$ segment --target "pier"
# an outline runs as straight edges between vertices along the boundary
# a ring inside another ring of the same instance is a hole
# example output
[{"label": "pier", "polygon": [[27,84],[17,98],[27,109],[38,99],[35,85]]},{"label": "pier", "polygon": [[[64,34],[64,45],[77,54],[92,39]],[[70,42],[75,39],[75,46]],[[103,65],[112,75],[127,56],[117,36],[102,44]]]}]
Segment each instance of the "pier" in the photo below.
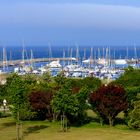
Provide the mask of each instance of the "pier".
[{"label": "pier", "polygon": [[22,60],[14,60],[10,61],[12,60],[6,61],[0,61],[0,67],[7,66],[20,66],[20,65],[33,63],[42,62],[57,61],[58,60],[63,61],[67,61],[76,60],[76,58],[38,58],[34,59],[28,59],[30,60],[24,59],[24,61]]},{"label": "pier", "polygon": [[[10,61],[12,60],[4,61],[0,61],[0,67],[7,66],[22,66],[24,64],[28,64],[40,62],[45,62],[56,61],[60,60],[58,61],[73,61],[71,60],[77,61],[77,59],[75,58],[36,58],[35,59],[31,59],[27,60],[29,59],[20,60],[22,59],[18,60],[14,60]],[[137,60],[133,59],[127,59],[126,62],[127,60],[127,64],[131,64],[138,63],[136,64],[140,63],[140,59]],[[90,60],[92,62],[95,60]],[[113,61],[112,59],[111,62]]]}]

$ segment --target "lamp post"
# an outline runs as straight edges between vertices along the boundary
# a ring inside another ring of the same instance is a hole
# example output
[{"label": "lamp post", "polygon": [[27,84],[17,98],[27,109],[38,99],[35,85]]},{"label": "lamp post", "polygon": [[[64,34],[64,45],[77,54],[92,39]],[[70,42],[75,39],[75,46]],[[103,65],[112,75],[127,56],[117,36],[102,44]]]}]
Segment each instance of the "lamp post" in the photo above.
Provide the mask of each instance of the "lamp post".
[{"label": "lamp post", "polygon": [[3,101],[4,113],[5,113],[6,106],[7,102],[5,98]]}]

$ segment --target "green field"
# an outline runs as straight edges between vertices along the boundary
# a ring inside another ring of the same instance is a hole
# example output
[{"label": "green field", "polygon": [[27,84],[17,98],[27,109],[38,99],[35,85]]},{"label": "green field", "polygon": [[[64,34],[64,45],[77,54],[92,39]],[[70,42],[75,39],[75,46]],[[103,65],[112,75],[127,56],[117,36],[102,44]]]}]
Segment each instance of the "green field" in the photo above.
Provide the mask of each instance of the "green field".
[{"label": "green field", "polygon": [[[61,132],[60,129],[60,122],[37,121],[27,121],[23,122],[23,129],[22,127],[23,136],[24,140],[139,140],[140,138],[140,132],[138,131],[129,130],[129,129],[127,126],[123,125],[114,125],[116,126],[110,128],[108,125],[100,126],[100,124],[93,120],[93,121],[88,124],[84,125],[80,127],[72,127],[67,131],[69,132]],[[6,118],[1,118],[0,121],[0,140],[16,140],[16,128],[15,121],[10,117]]]}]

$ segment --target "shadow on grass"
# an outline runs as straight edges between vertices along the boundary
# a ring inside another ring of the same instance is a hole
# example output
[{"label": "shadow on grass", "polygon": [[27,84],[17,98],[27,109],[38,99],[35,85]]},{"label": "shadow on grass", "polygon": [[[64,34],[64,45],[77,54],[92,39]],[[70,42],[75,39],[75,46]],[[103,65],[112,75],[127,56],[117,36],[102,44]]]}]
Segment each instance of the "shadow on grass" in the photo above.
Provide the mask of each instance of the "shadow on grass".
[{"label": "shadow on grass", "polygon": [[9,127],[15,126],[17,124],[14,122],[8,122],[6,123],[2,123],[0,129],[1,130],[6,128]]},{"label": "shadow on grass", "polygon": [[16,124],[16,122],[8,122],[6,123],[2,123],[2,126],[7,127],[15,126]]},{"label": "shadow on grass", "polygon": [[26,131],[25,130],[24,134],[27,135],[31,133],[39,133],[39,129],[40,130],[50,127],[49,126],[43,125],[35,125],[37,126],[28,127]]},{"label": "shadow on grass", "polygon": [[80,127],[88,124],[92,122],[95,122],[100,123],[100,122],[99,118],[95,117],[88,117],[86,118],[85,119],[85,120],[75,122],[70,124],[70,126],[76,127]]}]

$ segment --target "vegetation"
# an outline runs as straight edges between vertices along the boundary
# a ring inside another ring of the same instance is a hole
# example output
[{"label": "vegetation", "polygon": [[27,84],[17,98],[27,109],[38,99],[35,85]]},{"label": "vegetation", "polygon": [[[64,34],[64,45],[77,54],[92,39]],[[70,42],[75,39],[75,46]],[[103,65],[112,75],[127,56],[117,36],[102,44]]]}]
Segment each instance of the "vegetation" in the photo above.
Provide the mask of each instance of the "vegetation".
[{"label": "vegetation", "polygon": [[34,111],[35,113],[35,114],[33,118],[34,119],[41,120],[45,120],[47,118],[52,119],[52,108],[50,104],[50,103],[52,99],[52,94],[48,92],[49,93],[47,93],[43,91],[34,91],[36,92],[32,92],[29,96],[29,101],[31,105],[33,113]]},{"label": "vegetation", "polygon": [[121,74],[121,77],[114,81],[113,83],[121,85],[126,88],[137,87],[139,87],[140,85],[140,81],[139,83],[140,77],[140,69],[134,69],[133,67],[129,66],[130,67],[126,68],[125,72],[122,76]]},{"label": "vegetation", "polygon": [[125,91],[122,87],[113,85],[114,84],[110,84],[106,86],[102,85],[96,92],[91,94],[90,97],[90,102],[92,106],[92,109],[98,114],[101,119],[101,120],[105,121],[107,118],[109,121],[110,126],[113,126],[113,123],[116,116],[122,111],[126,110],[127,108],[127,98],[125,92]]},{"label": "vegetation", "polygon": [[[98,78],[90,77],[76,79],[72,78],[67,78],[61,73],[55,77],[51,77],[49,73],[41,75],[28,75],[20,76],[16,74],[12,74],[7,77],[7,81],[5,85],[0,85],[0,101],[2,106],[3,99],[7,100],[10,110],[10,114],[12,110],[12,117],[17,120],[13,121],[12,119],[12,124],[9,129],[5,126],[0,126],[0,130],[14,129],[15,121],[18,120],[23,120],[23,133],[27,140],[31,138],[35,140],[35,135],[36,135],[36,139],[42,139],[42,140],[46,137],[49,139],[60,139],[56,136],[59,135],[61,139],[76,139],[73,137],[76,136],[80,139],[93,139],[93,135],[95,139],[109,139],[114,138],[117,130],[118,135],[122,134],[127,131],[135,134],[137,132],[128,130],[128,128],[133,129],[140,130],[140,108],[140,100],[137,93],[140,93],[140,86],[139,82],[140,78],[140,70],[134,69],[129,67],[124,74],[118,79],[105,87],[102,83]],[[56,132],[60,131],[59,130],[60,122],[62,127],[63,131],[66,131],[68,126],[71,126],[71,130],[69,134],[64,134],[62,138],[60,135],[62,134]],[[121,136],[125,139],[130,139],[134,138],[137,139],[137,136],[129,137]],[[118,118],[118,114],[125,112],[125,116]],[[89,109],[92,109],[94,112],[94,116],[89,114]],[[97,133],[104,135],[104,137],[96,137],[95,134],[99,134]],[[106,136],[106,132],[110,131],[114,134]],[[109,122],[110,126],[114,125],[113,129],[108,127]],[[1,117],[5,117],[2,112],[0,114]],[[3,122],[9,119],[3,118]],[[100,122],[105,125],[100,126],[99,123]],[[40,132],[37,134],[32,134],[34,132]],[[15,136],[11,136],[14,140]],[[124,118],[126,123],[124,125]],[[50,135],[53,133],[54,137]],[[78,134],[82,134],[79,137]],[[86,137],[83,136],[85,133]],[[119,129],[116,127],[120,127]]]},{"label": "vegetation", "polygon": [[[128,125],[132,128],[130,125],[131,124],[130,121],[133,117],[132,116],[136,114],[131,112],[136,112],[134,111],[137,103],[137,96],[140,92],[140,69],[134,69],[133,67],[129,66],[130,67],[126,68],[125,73],[119,78],[113,82],[114,84],[121,85],[125,88],[127,94],[128,108],[126,112],[125,110],[125,120]],[[132,120],[131,122],[133,122]]]},{"label": "vegetation", "polygon": [[10,102],[12,106],[11,105],[11,110],[13,114],[14,118],[18,119],[16,120],[22,119],[22,120],[26,119],[31,116],[30,108],[29,104],[28,95],[28,89],[29,91],[28,87],[21,77],[16,74],[14,74],[8,79],[7,84],[7,91],[9,95],[9,102]]},{"label": "vegetation", "polygon": [[[140,136],[140,135],[139,131],[131,131],[127,126],[120,124],[119,126],[119,124],[111,128],[106,125],[102,126],[97,122],[94,121],[80,127],[75,127],[71,126],[70,131],[69,129],[68,133],[61,133],[60,130],[60,123],[58,122],[38,121],[24,121],[23,128],[22,128],[24,140],[47,140],[45,139],[54,140],[67,140],[65,139],[72,140],[91,140],[89,139],[98,140],[123,140],[130,140],[134,139],[135,140],[139,140]],[[0,132],[1,140],[14,140],[16,139],[15,122],[13,119],[8,117],[9,118],[4,118],[0,119]],[[93,114],[91,114],[89,115],[93,117],[93,120],[97,119],[95,118],[97,117]]]}]

